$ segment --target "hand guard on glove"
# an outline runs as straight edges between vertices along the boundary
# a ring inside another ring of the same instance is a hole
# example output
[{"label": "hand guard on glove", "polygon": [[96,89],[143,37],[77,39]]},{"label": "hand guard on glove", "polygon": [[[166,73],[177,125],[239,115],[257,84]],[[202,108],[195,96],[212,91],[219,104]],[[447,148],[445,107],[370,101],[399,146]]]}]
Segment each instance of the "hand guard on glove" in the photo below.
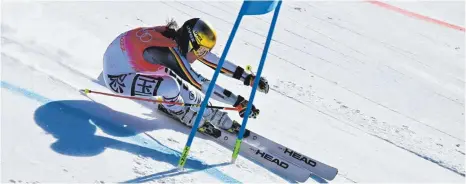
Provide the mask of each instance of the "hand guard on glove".
[{"label": "hand guard on glove", "polygon": [[[246,100],[240,94],[237,99],[237,100],[233,106],[237,108],[241,109],[239,112],[240,117],[244,117],[245,111],[246,113],[247,106],[249,102]],[[253,118],[256,119],[260,112],[261,111],[254,106],[254,105],[252,105],[251,114],[250,112],[249,118]]]},{"label": "hand guard on glove", "polygon": [[[257,88],[259,92],[263,92],[263,93],[267,94],[269,90],[269,85],[267,79],[263,78],[265,77],[260,77],[258,88]],[[253,86],[254,81],[256,76],[252,74],[248,74],[250,75],[247,75],[244,81],[244,85],[251,86]]]}]

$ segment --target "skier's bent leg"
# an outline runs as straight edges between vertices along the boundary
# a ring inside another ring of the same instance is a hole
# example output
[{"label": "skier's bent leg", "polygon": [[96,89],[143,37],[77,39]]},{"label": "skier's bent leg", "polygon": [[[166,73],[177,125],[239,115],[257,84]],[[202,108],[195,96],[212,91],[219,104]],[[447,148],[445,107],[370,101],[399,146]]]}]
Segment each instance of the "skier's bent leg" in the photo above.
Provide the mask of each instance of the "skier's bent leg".
[{"label": "skier's bent leg", "polygon": [[[157,96],[161,96],[164,101],[170,102],[189,103],[193,103],[185,100],[181,95],[181,91],[182,87],[178,81],[174,78],[170,76],[163,76],[159,87],[156,92]],[[198,112],[195,108],[187,106],[183,106],[178,104],[162,104],[168,112],[176,117],[183,123],[190,127],[194,124]],[[200,128],[202,126],[205,120],[201,118]]]},{"label": "skier's bent leg", "polygon": [[[181,101],[188,104],[199,104],[203,102],[204,97],[201,93],[191,86],[186,82],[180,78],[176,79],[170,76],[165,76],[157,92],[158,95],[162,96],[165,101],[170,101],[174,100]],[[226,112],[223,112],[217,109],[209,108],[205,108],[199,127],[203,126],[203,123],[207,121],[215,126],[223,129],[227,129],[231,128],[233,123],[231,119]],[[177,105],[173,105],[165,104],[164,107],[169,110],[170,113],[178,117],[182,122],[191,127],[194,123],[200,109],[199,107],[185,107]]]},{"label": "skier's bent leg", "polygon": [[[232,127],[233,122],[226,112],[224,112],[218,109],[208,108],[207,107],[204,111],[203,116],[204,119],[217,127],[224,129],[228,129]],[[203,95],[192,87],[185,87],[188,85],[184,85],[186,86],[180,88],[180,94],[182,97],[185,103],[198,104],[202,103],[204,99],[204,95]],[[198,112],[200,108],[198,107],[193,107],[192,109],[197,112]],[[211,105],[210,101],[208,105]]]},{"label": "skier's bent leg", "polygon": [[[182,102],[192,104],[200,104],[204,99],[204,95],[202,94],[193,87],[188,85],[186,82],[181,79],[176,79],[170,76],[165,76],[160,84],[160,86],[157,91],[157,95],[162,96],[164,101]],[[201,127],[206,121],[213,125],[219,128],[224,129],[232,133],[234,133],[238,131],[241,125],[232,121],[227,112],[222,111],[218,109],[210,108],[205,108],[199,127]],[[173,115],[174,115],[180,119],[180,121],[191,127],[192,127],[194,123],[200,109],[199,107],[191,107],[175,105],[165,104],[163,106]],[[244,133],[244,137],[247,137],[248,133]]]},{"label": "skier's bent leg", "polygon": [[[178,74],[173,73],[171,75],[164,78],[164,81],[169,80],[171,81],[166,83],[162,86],[162,84],[159,89],[162,91],[157,93],[161,96],[163,89],[175,90],[170,93],[172,97],[175,93],[181,97],[184,103],[193,104],[201,104],[204,98],[203,94],[194,87],[177,75]],[[232,120],[228,116],[226,112],[223,112],[217,109],[210,108],[206,108],[203,114],[203,118],[200,123],[207,121],[217,127],[224,129],[229,129],[233,124]],[[189,126],[192,126],[197,116],[200,109],[199,107],[184,107],[181,112],[179,109],[171,111],[170,113],[175,114],[180,117],[183,118],[183,122]],[[165,107],[170,108],[167,104]],[[212,104],[209,102],[210,106]]]}]

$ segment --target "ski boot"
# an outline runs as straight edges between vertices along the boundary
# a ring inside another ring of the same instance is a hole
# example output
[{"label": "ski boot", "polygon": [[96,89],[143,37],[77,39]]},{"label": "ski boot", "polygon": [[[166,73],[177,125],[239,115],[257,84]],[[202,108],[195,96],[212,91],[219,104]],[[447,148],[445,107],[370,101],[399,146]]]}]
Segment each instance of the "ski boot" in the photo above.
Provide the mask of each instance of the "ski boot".
[{"label": "ski boot", "polygon": [[[236,135],[238,134],[241,128],[241,123],[240,125],[237,121],[233,120],[229,117],[228,118],[227,112],[224,112],[217,109],[213,109],[210,114],[205,117],[207,122],[209,122],[216,127],[226,131],[229,133]],[[246,129],[243,135],[244,139],[250,135],[250,131]]]},{"label": "ski boot", "polygon": [[214,137],[217,138],[221,136],[221,131],[215,127],[215,126],[208,122],[205,122],[202,126],[198,128],[198,131],[204,134],[206,134]]},{"label": "ski boot", "polygon": [[[241,124],[240,124],[235,120],[233,120],[233,124],[232,124],[231,128],[225,130],[228,131],[230,133],[237,135],[239,132],[241,128]],[[250,134],[250,131],[247,129],[245,129],[243,136],[243,138],[247,138]]]},{"label": "ski boot", "polygon": [[[199,127],[197,131],[211,136],[217,138],[221,136],[221,131],[209,122],[205,122],[201,127]],[[181,123],[181,121],[176,117],[170,113],[169,112],[163,105],[159,104],[158,105],[158,110],[162,112],[171,118]],[[187,126],[186,124],[182,123],[183,125]],[[192,128],[191,126],[190,128]]]}]

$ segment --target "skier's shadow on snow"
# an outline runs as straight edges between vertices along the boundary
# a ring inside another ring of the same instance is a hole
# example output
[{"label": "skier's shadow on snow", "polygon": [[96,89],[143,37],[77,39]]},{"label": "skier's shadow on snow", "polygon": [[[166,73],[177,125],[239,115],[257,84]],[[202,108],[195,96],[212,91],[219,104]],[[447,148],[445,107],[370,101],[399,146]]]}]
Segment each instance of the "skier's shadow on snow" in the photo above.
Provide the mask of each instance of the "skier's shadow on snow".
[{"label": "skier's shadow on snow", "polygon": [[[89,101],[79,100],[68,100],[64,101],[56,101],[48,103],[38,108],[35,112],[34,117],[37,124],[48,133],[54,136],[57,140],[51,145],[51,149],[62,154],[74,156],[94,156],[100,154],[106,149],[115,149],[128,152],[171,164],[176,167],[181,154],[180,152],[165,146],[156,140],[140,135],[138,140],[128,137],[137,135],[144,131],[152,130],[160,128],[156,122],[151,121],[113,110],[101,104]],[[196,159],[188,158],[185,167],[192,170],[189,172],[194,172],[224,165],[228,165],[228,163],[210,165],[202,162]],[[176,168],[151,175],[150,179],[158,179],[184,173],[176,173]],[[98,128],[107,134],[116,137],[127,137],[133,141],[124,142],[113,138],[96,135]],[[139,178],[147,181],[148,178]],[[138,178],[132,181],[137,182]],[[127,142],[136,142],[135,144]]]}]

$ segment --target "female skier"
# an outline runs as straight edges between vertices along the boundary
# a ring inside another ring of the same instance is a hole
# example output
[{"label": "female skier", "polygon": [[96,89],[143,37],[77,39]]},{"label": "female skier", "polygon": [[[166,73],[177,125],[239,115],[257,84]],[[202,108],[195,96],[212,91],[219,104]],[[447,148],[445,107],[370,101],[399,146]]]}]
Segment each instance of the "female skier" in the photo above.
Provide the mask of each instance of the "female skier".
[{"label": "female skier", "polygon": [[[216,31],[205,21],[197,17],[186,21],[180,28],[174,20],[169,21],[166,26],[146,27],[141,27],[122,33],[108,46],[103,59],[104,64],[103,75],[107,87],[116,93],[131,96],[143,96],[173,102],[199,104],[203,101],[203,97],[193,87],[206,94],[210,81],[193,70],[190,64],[198,60],[215,70],[220,58],[211,52],[216,43]],[[217,109],[207,108],[200,123],[199,128],[206,122],[233,133],[239,130],[240,125],[233,122],[226,112]],[[236,95],[228,90],[216,85],[211,96],[214,99],[241,109],[238,114],[243,118],[248,102],[242,95]],[[198,107],[163,104],[165,110],[186,125],[192,127],[197,115]],[[225,60],[221,73],[241,81],[245,86],[251,86],[256,76],[246,72],[243,68]],[[259,92],[267,93],[269,89],[267,79],[261,77],[258,89]],[[260,111],[253,105],[249,117],[256,118]]]}]

